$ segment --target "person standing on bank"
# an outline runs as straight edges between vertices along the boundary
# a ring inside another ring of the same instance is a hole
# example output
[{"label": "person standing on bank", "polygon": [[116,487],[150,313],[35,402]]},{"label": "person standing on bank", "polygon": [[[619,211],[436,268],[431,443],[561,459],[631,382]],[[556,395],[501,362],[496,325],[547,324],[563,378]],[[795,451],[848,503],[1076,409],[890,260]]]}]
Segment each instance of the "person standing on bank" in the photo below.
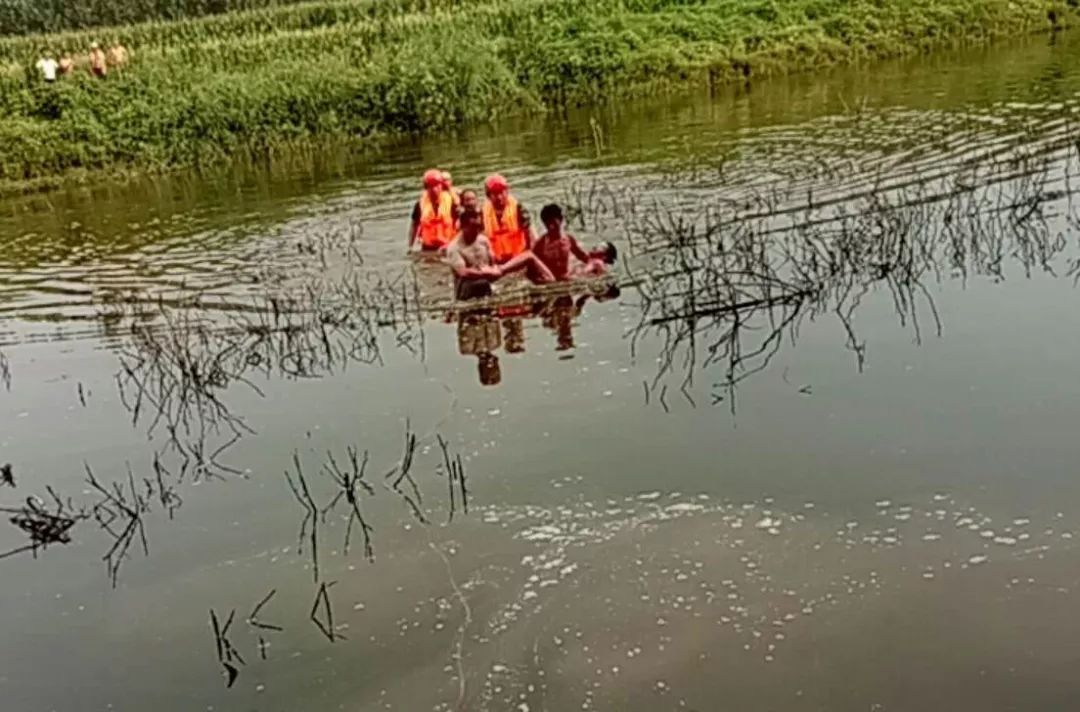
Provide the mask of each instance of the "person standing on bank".
[{"label": "person standing on bank", "polygon": [[505,263],[530,249],[533,243],[528,213],[510,193],[510,187],[506,177],[496,174],[486,178],[485,185],[486,201],[483,208],[484,232],[491,244],[492,256],[497,263]]},{"label": "person standing on bank", "polygon": [[127,50],[118,39],[109,50],[107,57],[107,62],[109,66],[115,69],[119,69],[127,64],[129,58],[129,54]]},{"label": "person standing on bank", "polygon": [[41,73],[43,78],[46,83],[52,83],[56,81],[59,64],[54,58],[52,52],[46,51],[38,61],[35,66]]},{"label": "person standing on bank", "polygon": [[107,60],[105,52],[101,48],[99,43],[95,41],[91,45],[89,56],[89,61],[91,73],[95,76],[103,79],[107,73]]},{"label": "person standing on bank", "polygon": [[58,70],[60,75],[63,76],[71,75],[75,69],[75,60],[71,53],[66,50],[62,55],[58,63]]},{"label": "person standing on bank", "polygon": [[413,208],[408,244],[410,251],[418,238],[421,243],[421,249],[428,252],[438,251],[446,246],[457,234],[457,213],[451,193],[446,190],[442,172],[433,168],[424,173],[422,181],[424,189]]}]

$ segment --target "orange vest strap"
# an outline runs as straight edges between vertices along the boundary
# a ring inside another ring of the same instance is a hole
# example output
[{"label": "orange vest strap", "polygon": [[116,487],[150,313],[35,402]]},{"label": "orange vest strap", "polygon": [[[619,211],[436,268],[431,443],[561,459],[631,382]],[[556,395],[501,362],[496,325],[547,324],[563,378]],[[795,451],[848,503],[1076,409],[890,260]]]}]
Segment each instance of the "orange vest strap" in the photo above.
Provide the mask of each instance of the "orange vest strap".
[{"label": "orange vest strap", "polygon": [[508,196],[500,220],[496,213],[495,207],[490,201],[486,201],[484,207],[484,221],[485,233],[491,243],[493,255],[496,261],[504,261],[524,252],[527,246],[527,242],[525,232],[519,224],[519,205],[515,198]]},{"label": "orange vest strap", "polygon": [[453,216],[453,197],[447,192],[442,192],[439,197],[438,206],[434,205],[428,192],[424,191],[419,198],[420,212],[420,218],[419,235],[424,246],[431,249],[436,249],[445,245],[453,238],[456,231]]}]

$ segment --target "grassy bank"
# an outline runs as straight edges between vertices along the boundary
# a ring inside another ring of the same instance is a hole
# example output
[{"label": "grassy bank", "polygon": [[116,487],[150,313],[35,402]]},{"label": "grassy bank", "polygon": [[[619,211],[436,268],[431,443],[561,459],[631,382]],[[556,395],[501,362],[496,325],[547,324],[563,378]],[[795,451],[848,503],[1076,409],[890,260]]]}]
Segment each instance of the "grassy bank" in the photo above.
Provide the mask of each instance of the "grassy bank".
[{"label": "grassy bank", "polygon": [[244,11],[276,5],[286,4],[289,0],[155,0],[151,2],[118,2],[114,0],[82,0],[78,3],[67,0],[4,0],[0,5],[0,35],[16,35],[62,31],[74,29],[160,20],[174,20],[235,11]]},{"label": "grassy bank", "polygon": [[[327,0],[171,22],[0,40],[0,180],[9,186],[34,184],[83,170],[161,167],[213,161],[236,151],[272,152],[280,146],[324,136],[364,139],[395,133],[428,131],[571,102],[590,101],[656,89],[690,80],[743,81],[773,74],[1064,27],[1080,18],[1076,0],[590,0]],[[82,73],[48,87],[30,69],[41,47],[80,50],[94,40],[118,38],[134,51],[132,66],[101,81]]]}]

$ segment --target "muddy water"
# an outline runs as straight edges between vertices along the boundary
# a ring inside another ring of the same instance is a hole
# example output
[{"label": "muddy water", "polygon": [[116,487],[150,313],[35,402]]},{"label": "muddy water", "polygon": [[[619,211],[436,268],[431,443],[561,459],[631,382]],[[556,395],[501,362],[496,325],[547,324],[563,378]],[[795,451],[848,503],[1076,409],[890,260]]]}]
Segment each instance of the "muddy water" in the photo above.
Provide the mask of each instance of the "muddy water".
[{"label": "muddy water", "polygon": [[[1074,371],[1080,344],[1073,272],[1079,253],[1073,195],[1079,46],[1066,36],[982,52],[957,54],[503,125],[383,151],[297,157],[271,170],[249,165],[26,198],[0,205],[0,341],[10,377],[0,414],[0,462],[12,463],[16,488],[0,485],[0,506],[16,509],[35,496],[40,510],[74,516],[69,542],[0,559],[0,692],[5,710],[681,710],[1071,709],[1076,694],[1080,488],[1075,477],[1080,396]],[[621,248],[617,299],[601,285],[461,319],[447,309],[448,282],[440,266],[407,258],[402,249],[415,176],[429,163],[449,166],[464,186],[496,168],[509,174],[527,205],[566,199],[582,241],[614,240]],[[212,388],[228,418],[162,398],[132,408],[161,354],[223,352],[214,338],[184,342],[196,320],[216,333],[253,334],[262,299],[329,290],[347,274],[358,279],[375,327],[343,356],[338,345],[362,326],[334,320],[323,360],[292,340],[284,350],[242,350],[242,377]],[[369,455],[358,502],[370,530],[373,562],[332,471],[349,473],[349,447]],[[745,244],[760,246],[768,283],[728,261]],[[464,468],[468,511],[447,475],[439,436]],[[407,432],[418,436],[410,483],[397,477]],[[26,533],[6,525],[0,552],[26,545]]]}]

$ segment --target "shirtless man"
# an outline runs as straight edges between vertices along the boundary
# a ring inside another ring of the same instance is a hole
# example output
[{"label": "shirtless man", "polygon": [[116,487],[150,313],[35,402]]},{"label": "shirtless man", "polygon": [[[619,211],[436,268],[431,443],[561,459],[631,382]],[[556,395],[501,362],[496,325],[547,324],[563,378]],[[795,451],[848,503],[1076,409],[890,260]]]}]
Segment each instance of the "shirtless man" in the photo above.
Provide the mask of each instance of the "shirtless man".
[{"label": "shirtless man", "polygon": [[107,61],[105,52],[101,48],[99,43],[95,41],[91,45],[89,56],[90,69],[93,75],[103,78],[107,75]]},{"label": "shirtless man", "polygon": [[70,52],[65,51],[58,62],[58,71],[59,75],[64,76],[72,74],[75,69],[75,60]]},{"label": "shirtless man", "polygon": [[108,65],[114,68],[119,68],[127,64],[129,58],[129,54],[126,48],[117,40],[109,50],[107,59]]},{"label": "shirtless man", "polygon": [[446,260],[453,272],[455,285],[455,297],[460,300],[483,298],[492,295],[491,284],[508,274],[519,271],[526,271],[529,278],[536,283],[547,283],[555,280],[551,272],[531,251],[526,251],[499,265],[495,265],[490,242],[482,232],[482,218],[476,210],[465,208],[459,217],[461,233],[446,249]]},{"label": "shirtless man", "polygon": [[[609,243],[602,249],[587,253],[580,246],[573,236],[563,232],[564,217],[561,208],[554,204],[549,204],[542,209],[540,217],[547,231],[533,246],[533,253],[548,267],[557,281],[566,281],[575,276],[594,276],[606,273],[606,265],[614,262],[616,255],[615,247]],[[585,265],[577,271],[572,269],[570,259],[571,255]]]}]

